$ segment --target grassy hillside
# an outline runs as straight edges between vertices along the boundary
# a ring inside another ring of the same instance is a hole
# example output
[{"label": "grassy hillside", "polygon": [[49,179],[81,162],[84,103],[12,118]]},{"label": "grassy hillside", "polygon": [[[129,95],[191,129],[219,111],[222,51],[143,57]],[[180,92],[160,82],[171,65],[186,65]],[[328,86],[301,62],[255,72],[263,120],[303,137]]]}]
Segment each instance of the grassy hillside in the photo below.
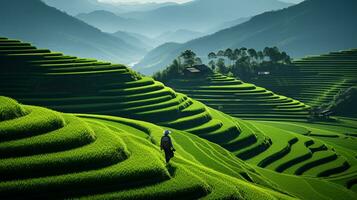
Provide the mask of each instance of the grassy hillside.
[{"label": "grassy hillside", "polygon": [[40,198],[70,198],[97,199],[154,199],[177,198],[194,199],[198,198],[211,199],[223,198],[230,199],[294,199],[282,193],[252,169],[218,146],[185,132],[175,131],[173,135],[177,153],[171,165],[166,166],[158,145],[163,128],[144,122],[115,117],[87,115],[83,115],[79,118],[73,115],[60,113],[39,107],[21,105],[11,99],[4,97],[0,97],[0,134],[2,139],[0,143],[0,172],[2,179],[0,183],[0,197],[5,198],[13,197]]},{"label": "grassy hillside", "polygon": [[[262,49],[268,46],[276,46],[295,58],[313,54],[320,54],[326,52],[357,47],[357,41],[354,36],[357,35],[357,25],[356,16],[357,2],[354,0],[345,0],[341,1],[329,0],[306,0],[301,3],[282,10],[267,12],[256,16],[247,22],[192,41],[165,50],[160,47],[151,51],[161,52],[160,56],[154,57],[149,53],[136,66],[138,71],[151,75],[151,74],[164,68],[182,52],[188,49],[192,50],[200,57],[205,58],[208,53],[212,51],[216,52],[221,49],[231,48],[232,49],[244,47],[258,49]],[[142,69],[146,66],[150,66],[153,69]]]},{"label": "grassy hillside", "polygon": [[252,164],[279,172],[312,177],[324,177],[328,180],[339,183],[350,189],[356,191],[355,185],[357,180],[356,153],[356,136],[353,134],[356,132],[357,124],[355,120],[347,119],[341,119],[337,122],[321,123],[287,122],[248,121],[253,127],[270,138],[273,145],[258,156],[248,159],[247,162]]},{"label": "grassy hillside", "polygon": [[115,62],[119,62],[128,64],[138,60],[146,53],[146,50],[139,46],[135,46],[122,39],[103,32],[67,14],[47,5],[39,0],[2,0],[0,10],[0,18],[7,19],[1,26],[0,35],[5,35],[8,37],[16,38],[34,43],[38,46],[53,49],[70,54],[74,54],[80,56],[108,60]]},{"label": "grassy hillside", "polygon": [[170,80],[166,84],[179,92],[186,94],[190,97],[232,116],[242,118],[265,118],[269,119],[278,118],[281,120],[288,119],[306,119],[308,116],[308,112],[309,106],[288,97],[276,95],[272,92],[260,87],[247,83],[241,81],[234,78],[228,77],[218,73],[209,73],[211,74],[202,75],[192,78],[185,76]]},{"label": "grassy hillside", "polygon": [[[326,124],[309,124],[302,122],[268,122],[240,120],[208,107],[147,77],[143,77],[122,65],[69,56],[43,49],[38,49],[29,44],[0,37],[0,94],[16,98],[29,104],[41,105],[63,111],[80,114],[81,119],[40,108],[28,106],[22,106],[7,98],[1,101],[0,124],[4,141],[0,143],[0,160],[0,174],[7,180],[0,183],[0,195],[9,195],[18,192],[35,195],[42,191],[47,191],[52,194],[59,191],[67,197],[88,197],[92,195],[100,199],[117,198],[145,198],[139,195],[149,195],[153,198],[165,198],[169,196],[193,198],[204,197],[215,199],[219,197],[255,199],[287,197],[265,188],[271,188],[287,192],[303,199],[327,199],[343,195],[345,199],[356,199],[356,147],[355,135],[357,128],[356,122],[352,119],[344,119]],[[179,153],[174,160],[173,167],[168,169],[163,164],[163,157],[158,150],[157,143],[163,129],[146,123],[114,117],[91,115],[104,114],[142,120],[179,130],[173,135]],[[218,76],[213,81],[236,85],[240,81]],[[250,186],[240,180],[252,181],[261,185]],[[204,138],[216,143],[221,147],[200,139],[196,136]],[[235,157],[243,159],[251,165],[245,165]],[[260,172],[263,176],[250,171],[251,167]],[[221,146],[233,153],[229,155]],[[121,137],[114,136],[117,131]],[[124,185],[133,187],[123,189]],[[83,187],[92,189],[83,191]],[[117,188],[113,183],[120,184]]]},{"label": "grassy hillside", "polygon": [[212,109],[199,102],[192,99],[183,94],[176,92],[151,78],[139,76],[134,72],[122,65],[77,58],[72,56],[67,56],[44,49],[37,49],[29,44],[14,40],[0,39],[0,46],[2,53],[0,57],[0,64],[1,70],[0,77],[0,94],[12,97],[29,104],[44,106],[65,112],[90,113],[118,116],[148,121],[164,126],[188,131],[197,134],[207,134],[222,138],[226,136],[237,137],[240,132],[240,125],[228,116]]},{"label": "grassy hillside", "polygon": [[[331,182],[315,178],[287,176],[258,168],[254,169],[241,161],[219,146],[188,133],[175,130],[172,135],[174,144],[177,151],[171,164],[165,166],[163,156],[159,149],[158,143],[164,128],[145,122],[116,117],[84,114],[73,115],[60,113],[39,107],[22,105],[11,99],[4,97],[0,97],[0,133],[2,140],[0,144],[0,173],[2,177],[0,184],[0,198],[14,197],[41,198],[123,199],[143,199],[152,198],[156,199],[175,198],[194,199],[198,198],[209,199],[294,199],[287,192],[303,199],[323,199],[334,198],[343,195],[344,199],[354,199],[356,194],[338,185],[343,183],[340,178],[330,178]],[[348,187],[353,187],[355,183],[349,182]],[[280,128],[285,125],[279,124]]]},{"label": "grassy hillside", "polygon": [[357,49],[352,49],[338,52],[334,52],[317,56],[311,56],[295,60],[293,63],[298,70],[298,72],[288,74],[272,75],[261,77],[254,81],[255,84],[261,85],[279,93],[292,97],[313,106],[317,106],[331,101],[336,94],[341,90],[357,85]]}]

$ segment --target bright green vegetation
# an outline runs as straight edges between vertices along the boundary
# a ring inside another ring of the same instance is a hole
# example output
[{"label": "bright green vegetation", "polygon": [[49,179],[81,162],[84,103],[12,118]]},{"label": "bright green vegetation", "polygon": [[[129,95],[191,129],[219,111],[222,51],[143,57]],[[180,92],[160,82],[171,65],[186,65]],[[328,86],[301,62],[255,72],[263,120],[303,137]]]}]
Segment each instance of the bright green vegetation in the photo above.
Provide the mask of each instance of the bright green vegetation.
[{"label": "bright green vegetation", "polygon": [[282,193],[251,168],[219,146],[185,132],[175,131],[174,138],[177,154],[171,166],[165,166],[162,153],[160,152],[158,144],[163,128],[144,122],[109,116],[81,115],[82,119],[72,115],[60,113],[39,107],[20,105],[11,99],[0,97],[0,112],[4,117],[0,121],[0,134],[2,139],[0,143],[0,172],[1,176],[0,189],[0,197],[7,197],[20,194],[27,197],[77,198],[112,199],[143,199],[147,198],[160,199],[178,197],[187,199],[196,198],[215,199],[219,198],[236,199],[293,199]]},{"label": "bright green vegetation", "polygon": [[274,91],[296,99],[313,106],[318,106],[324,103],[328,103],[333,100],[333,97],[340,91],[357,85],[357,49],[335,52],[319,56],[311,56],[296,60],[293,63],[298,71],[290,74],[272,75],[259,77],[254,83],[268,88]]},{"label": "bright green vegetation", "polygon": [[279,172],[306,176],[329,177],[327,178],[338,182],[349,188],[356,183],[357,172],[356,147],[356,139],[354,135],[349,133],[355,133],[357,130],[357,124],[354,122],[341,120],[337,123],[329,122],[331,123],[310,124],[302,122],[279,122],[257,121],[250,121],[251,125],[264,134],[269,136],[272,144],[267,150],[257,156],[247,160],[247,162],[259,166]]},{"label": "bright green vegetation", "polygon": [[[303,199],[325,199],[343,194],[345,199],[356,199],[356,194],[334,183],[307,177],[295,177],[266,171],[260,168],[249,166],[221,147],[215,144],[183,131],[174,130],[172,137],[177,151],[171,165],[165,165],[163,155],[159,148],[158,142],[164,129],[158,126],[146,122],[117,117],[85,114],[72,115],[60,113],[40,107],[20,105],[15,101],[5,97],[0,97],[0,112],[3,117],[0,121],[0,133],[2,140],[0,144],[0,172],[2,179],[0,183],[0,198],[6,198],[21,194],[29,198],[38,198],[42,197],[53,198],[112,199],[160,199],[175,198],[194,199],[198,198],[213,199],[294,199],[289,193]],[[292,187],[292,183],[300,186]],[[336,179],[337,184],[341,180]]]},{"label": "bright green vegetation", "polygon": [[183,76],[168,81],[166,84],[175,89],[175,91],[181,92],[195,99],[200,101],[209,106],[217,109],[232,116],[242,118],[264,118],[271,119],[275,118],[284,119],[307,119],[309,106],[288,97],[277,95],[270,91],[252,84],[245,83],[234,78],[225,76],[219,73],[213,73],[200,76],[199,74],[194,77]]},{"label": "bright green vegetation", "polygon": [[[50,195],[107,199],[151,198],[160,199],[171,197],[190,199],[202,197],[209,198],[282,199],[289,198],[271,190],[286,192],[303,199],[326,199],[342,195],[346,199],[356,199],[356,140],[357,127],[354,119],[342,118],[336,122],[313,124],[304,122],[308,106],[289,98],[278,95],[259,87],[214,73],[208,81],[212,84],[199,87],[205,95],[196,98],[208,104],[215,101],[223,106],[228,105],[237,113],[251,109],[246,118],[259,118],[267,121],[241,120],[209,107],[202,103],[175,91],[148,77],[143,77],[124,66],[90,59],[84,59],[36,48],[29,44],[0,37],[0,94],[9,96],[27,104],[39,105],[69,113],[78,113],[79,118],[69,114],[64,114],[33,106],[21,106],[11,99],[1,98],[0,111],[0,195],[9,195],[20,193],[35,195],[47,191]],[[171,167],[166,167],[158,146],[163,127],[170,127],[174,132],[173,137],[177,152]],[[238,95],[243,101],[237,101],[231,95]],[[277,121],[283,118],[300,122]],[[254,113],[252,107],[260,108],[259,112]]]},{"label": "bright green vegetation", "polygon": [[220,114],[215,115],[211,114],[212,109],[179,93],[148,77],[142,77],[126,67],[122,65],[87,59],[82,59],[71,56],[67,56],[47,50],[37,49],[29,44],[3,38],[0,42],[0,65],[2,69],[0,76],[0,93],[28,104],[44,106],[64,112],[79,113],[102,114],[142,120],[198,134],[213,134],[222,138],[226,135],[238,135],[240,131],[239,124],[226,115]]}]

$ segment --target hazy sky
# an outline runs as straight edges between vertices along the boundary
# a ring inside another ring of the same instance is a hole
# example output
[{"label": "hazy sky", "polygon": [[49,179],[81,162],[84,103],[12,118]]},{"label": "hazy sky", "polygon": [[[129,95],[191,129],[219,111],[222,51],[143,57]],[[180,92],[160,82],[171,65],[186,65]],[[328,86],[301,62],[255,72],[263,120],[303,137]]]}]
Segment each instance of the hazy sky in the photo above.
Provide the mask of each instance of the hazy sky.
[{"label": "hazy sky", "polygon": [[[192,0],[100,0],[98,1],[107,2],[116,2],[129,3],[138,2],[142,3],[151,2],[158,2],[156,3],[165,2],[173,2],[182,3],[187,2]],[[279,0],[282,1],[294,3],[298,3],[304,1],[302,0]]]}]

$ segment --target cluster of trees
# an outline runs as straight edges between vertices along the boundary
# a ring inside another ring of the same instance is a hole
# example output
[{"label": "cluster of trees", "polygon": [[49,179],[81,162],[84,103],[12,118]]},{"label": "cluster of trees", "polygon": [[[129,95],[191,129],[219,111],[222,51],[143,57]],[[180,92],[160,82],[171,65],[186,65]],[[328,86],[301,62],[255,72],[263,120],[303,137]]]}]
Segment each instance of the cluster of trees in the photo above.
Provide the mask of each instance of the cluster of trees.
[{"label": "cluster of trees", "polygon": [[202,64],[202,60],[191,50],[187,50],[183,52],[182,52],[167,68],[162,71],[155,73],[153,76],[154,79],[162,82],[166,82],[166,81],[176,77],[179,76],[183,75],[184,70],[188,67],[193,67],[191,66]]},{"label": "cluster of trees", "polygon": [[[276,47],[267,47],[262,51],[258,51],[254,49],[241,48],[233,50],[229,48],[225,50],[220,50],[217,52],[209,52],[208,57],[209,61],[208,65],[212,70],[229,76],[238,77],[244,80],[248,80],[257,75],[261,71],[280,71],[287,66],[291,64],[291,58],[286,52],[282,52]],[[158,72],[153,75],[154,79],[164,82],[179,75],[182,75],[185,68],[195,65],[202,64],[202,60],[191,50],[186,50],[179,55],[165,70]]]},{"label": "cluster of trees", "polygon": [[256,75],[260,71],[273,71],[280,70],[284,66],[291,65],[291,59],[289,55],[285,52],[281,52],[277,47],[267,47],[262,51],[258,51],[254,49],[248,49],[243,47],[243,48],[233,50],[229,48],[225,50],[220,50],[217,52],[210,52],[208,55],[208,59],[210,60],[208,64],[212,69],[223,74],[239,77],[244,79],[248,79]]}]

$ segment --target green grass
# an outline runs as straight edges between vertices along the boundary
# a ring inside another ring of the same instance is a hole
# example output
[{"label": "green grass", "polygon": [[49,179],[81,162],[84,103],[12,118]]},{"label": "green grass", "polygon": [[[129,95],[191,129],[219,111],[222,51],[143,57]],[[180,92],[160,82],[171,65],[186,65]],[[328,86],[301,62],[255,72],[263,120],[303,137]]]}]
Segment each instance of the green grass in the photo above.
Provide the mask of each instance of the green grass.
[{"label": "green grass", "polygon": [[355,181],[357,173],[356,163],[356,140],[353,136],[345,135],[346,131],[357,132],[357,124],[347,118],[340,121],[319,123],[293,122],[249,121],[271,139],[272,144],[267,150],[255,157],[248,160],[246,162],[259,166],[276,171],[291,174],[313,177],[326,177],[326,180],[336,179],[338,183],[348,187],[348,183]]},{"label": "green grass", "polygon": [[[4,46],[5,54],[1,54],[0,64],[3,69],[0,75],[0,93],[19,100],[24,103],[51,108],[63,112],[111,115],[142,120],[182,130],[191,131],[196,134],[209,134],[222,135],[234,133],[239,134],[240,130],[239,125],[227,116],[213,117],[207,106],[191,99],[185,95],[176,92],[162,84],[148,77],[142,77],[123,65],[97,61],[93,59],[83,59],[52,52],[48,50],[40,50],[26,43],[4,39],[0,42],[0,47]],[[209,124],[226,124],[227,125],[206,127]],[[17,48],[26,45],[25,49]]]},{"label": "green grass", "polygon": [[[36,48],[27,43],[0,39],[0,49],[9,50],[7,54],[0,54],[0,93],[34,106],[23,106],[8,98],[1,98],[0,111],[0,174],[3,179],[0,183],[0,197],[21,194],[32,196],[40,194],[58,198],[137,199],[151,198],[156,199],[171,198],[194,199],[198,198],[215,199],[286,199],[291,198],[281,193],[290,194],[302,199],[327,199],[338,196],[348,199],[356,199],[356,148],[356,119],[340,118],[335,121],[320,123],[306,123],[308,105],[285,96],[277,95],[266,89],[215,73],[206,81],[189,81],[189,87],[184,87],[181,94],[148,77],[142,77],[124,66],[45,51],[38,52]],[[174,131],[172,136],[177,151],[170,167],[165,166],[163,155],[158,146],[163,130],[168,128]],[[328,89],[330,80],[321,77],[311,85],[322,83],[321,88]],[[63,112],[82,114],[65,114],[35,106],[43,106]],[[187,85],[187,80],[177,79],[177,85]],[[241,120],[233,116],[248,118],[255,120]],[[332,93],[337,88],[329,87]],[[320,91],[312,88],[311,93]],[[330,93],[323,93],[327,98]]]},{"label": "green grass", "polygon": [[340,91],[356,85],[357,81],[357,50],[355,49],[337,52],[332,52],[326,55],[312,56],[295,60],[293,63],[298,72],[287,74],[274,74],[267,76],[262,76],[253,81],[257,84],[265,87],[277,92],[294,98],[312,106],[317,106],[331,101],[336,94]]},{"label": "green grass", "polygon": [[176,79],[170,80],[166,83],[177,91],[184,93],[193,98],[200,101],[209,106],[235,117],[246,118],[288,118],[304,119],[307,118],[309,106],[287,97],[277,95],[270,91],[252,84],[244,83],[241,81],[218,73],[214,73],[199,77],[191,78],[180,77]]},{"label": "green grass", "polygon": [[[88,115],[82,114],[77,117],[68,114],[64,114],[38,107],[20,105],[8,98],[0,97],[0,111],[6,110],[8,116],[12,116],[20,109],[25,111],[29,114],[12,118],[8,117],[0,121],[0,127],[5,133],[16,135],[10,139],[0,142],[1,155],[0,160],[0,174],[2,178],[0,185],[0,196],[5,198],[14,195],[26,195],[26,197],[112,199],[180,198],[202,198],[213,199],[222,198],[237,199],[243,197],[250,199],[262,198],[267,199],[293,199],[287,195],[277,192],[279,189],[263,178],[250,167],[219,146],[182,131],[174,131],[172,136],[177,152],[171,166],[165,167],[163,155],[160,151],[158,142],[164,129],[149,123],[111,116]],[[20,131],[6,129],[9,124],[19,124],[16,128],[24,127],[28,129],[27,136],[23,138]],[[43,131],[39,131],[31,127],[42,127]],[[251,177],[251,181],[257,184],[246,181],[245,177]],[[12,106],[10,110],[8,103]]]}]

